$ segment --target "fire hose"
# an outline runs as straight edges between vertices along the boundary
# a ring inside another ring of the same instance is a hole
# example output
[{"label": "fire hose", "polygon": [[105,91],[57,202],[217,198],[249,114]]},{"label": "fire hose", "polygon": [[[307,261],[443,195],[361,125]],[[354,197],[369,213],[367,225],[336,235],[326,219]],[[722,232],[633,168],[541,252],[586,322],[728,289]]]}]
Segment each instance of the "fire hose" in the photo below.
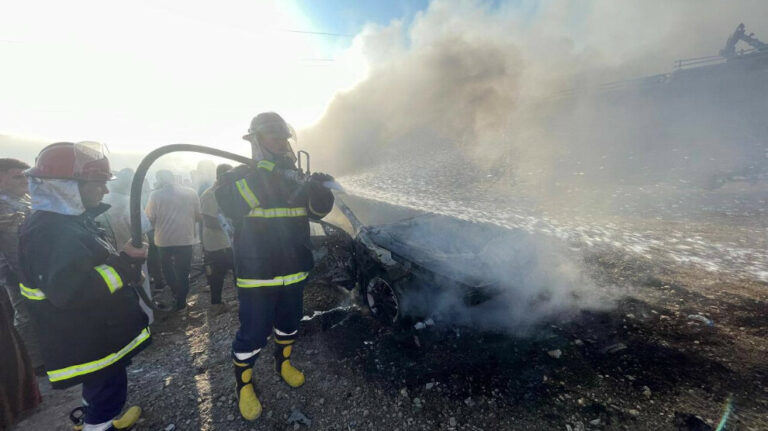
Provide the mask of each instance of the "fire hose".
[{"label": "fire hose", "polygon": [[[144,157],[137,168],[131,184],[129,208],[131,237],[131,243],[133,247],[139,248],[143,247],[143,235],[141,223],[141,201],[142,189],[147,172],[152,164],[162,156],[174,152],[193,152],[211,155],[239,162],[253,167],[256,163],[253,159],[214,148],[196,145],[184,144],[175,144],[161,147],[152,151]],[[288,181],[297,185],[296,189],[288,199],[294,200],[310,182],[309,167],[309,154],[305,151],[298,151],[298,169],[283,169],[275,168],[276,172]],[[157,307],[155,303],[151,300],[141,286],[134,286],[141,299],[150,307],[159,311],[166,311]],[[323,182],[325,188],[343,190],[335,181]],[[302,154],[306,161],[307,172],[302,170]]]}]

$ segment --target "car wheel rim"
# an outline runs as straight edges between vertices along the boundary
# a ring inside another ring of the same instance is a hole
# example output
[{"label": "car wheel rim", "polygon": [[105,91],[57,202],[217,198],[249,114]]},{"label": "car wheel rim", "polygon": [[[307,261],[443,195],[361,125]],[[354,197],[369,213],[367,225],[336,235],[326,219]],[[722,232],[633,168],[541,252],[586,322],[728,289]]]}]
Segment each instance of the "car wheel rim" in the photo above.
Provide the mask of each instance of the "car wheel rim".
[{"label": "car wheel rim", "polygon": [[394,291],[388,282],[380,277],[376,277],[369,282],[366,294],[367,305],[376,318],[384,322],[393,323],[397,320],[399,312],[399,305],[397,297]]}]

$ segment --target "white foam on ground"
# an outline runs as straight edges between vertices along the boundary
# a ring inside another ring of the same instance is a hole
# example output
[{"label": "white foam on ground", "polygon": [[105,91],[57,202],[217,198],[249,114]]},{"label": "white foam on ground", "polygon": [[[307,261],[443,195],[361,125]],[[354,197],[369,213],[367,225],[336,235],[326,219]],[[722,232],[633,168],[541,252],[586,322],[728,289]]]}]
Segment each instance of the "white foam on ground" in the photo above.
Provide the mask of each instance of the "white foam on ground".
[{"label": "white foam on ground", "polygon": [[533,233],[540,233],[559,238],[574,246],[585,247],[612,246],[646,258],[665,256],[680,264],[691,265],[709,271],[768,281],[768,253],[765,240],[767,234],[765,230],[728,226],[740,232],[739,239],[708,238],[702,233],[689,234],[683,231],[688,225],[666,219],[677,224],[671,225],[657,219],[648,224],[628,220],[620,225],[615,222],[604,223],[586,216],[558,218],[526,205],[512,206],[497,203],[482,194],[455,192],[421,178],[412,178],[399,172],[387,173],[378,172],[347,177],[341,180],[349,193],[365,198],[405,207],[454,217],[471,221],[489,223],[509,228],[521,229]]}]

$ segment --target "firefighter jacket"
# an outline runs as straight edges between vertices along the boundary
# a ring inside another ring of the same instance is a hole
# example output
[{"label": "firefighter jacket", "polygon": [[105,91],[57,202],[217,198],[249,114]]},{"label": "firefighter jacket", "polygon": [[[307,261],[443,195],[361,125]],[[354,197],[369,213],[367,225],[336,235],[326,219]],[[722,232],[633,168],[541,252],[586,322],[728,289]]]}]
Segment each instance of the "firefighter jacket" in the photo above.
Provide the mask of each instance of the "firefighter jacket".
[{"label": "firefighter jacket", "polygon": [[21,227],[19,240],[20,288],[22,295],[28,299],[28,309],[36,323],[39,343],[49,379],[55,389],[68,387],[105,372],[111,367],[124,365],[133,356],[149,344],[150,334],[147,317],[141,309],[137,295],[124,281],[130,278],[129,267],[106,240],[104,233],[94,218],[108,209],[110,205],[102,204],[98,207],[87,210],[82,215],[71,215],[39,210],[32,213]]},{"label": "firefighter jacket", "polygon": [[256,168],[239,167],[221,177],[215,192],[216,199],[223,214],[231,220],[234,227],[233,248],[235,256],[235,270],[238,288],[291,285],[305,280],[314,264],[310,241],[309,218],[319,220],[332,210],[334,198],[332,193],[321,185],[311,181],[303,189],[284,178],[270,161],[261,160]]}]

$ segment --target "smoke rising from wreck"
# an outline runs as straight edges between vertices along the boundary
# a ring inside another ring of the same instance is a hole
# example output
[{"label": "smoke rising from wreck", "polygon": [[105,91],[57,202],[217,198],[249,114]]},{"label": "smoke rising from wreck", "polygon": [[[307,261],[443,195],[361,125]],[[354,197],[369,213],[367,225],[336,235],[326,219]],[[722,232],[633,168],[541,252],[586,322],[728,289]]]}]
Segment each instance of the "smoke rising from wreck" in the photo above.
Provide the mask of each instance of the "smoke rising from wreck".
[{"label": "smoke rising from wreck", "polygon": [[[440,324],[467,326],[488,330],[524,334],[536,324],[546,320],[566,320],[579,310],[595,310],[609,307],[613,299],[599,290],[585,273],[574,257],[563,244],[542,235],[532,235],[520,230],[512,230],[482,244],[478,244],[480,261],[474,263],[482,270],[484,280],[495,285],[489,289],[490,299],[479,299],[485,294],[465,290],[449,282],[439,283],[439,290],[428,289],[418,286],[419,280],[413,282],[402,299],[401,308],[403,315],[428,316]],[[435,241],[435,237],[426,238],[427,232],[422,231],[414,234],[423,238],[409,238],[414,243],[429,243]],[[447,237],[437,241],[445,242],[443,249],[448,250],[457,246],[455,239]],[[439,272],[450,274],[456,268],[440,268]],[[468,229],[482,229],[482,226],[473,226]],[[460,245],[467,247],[466,240]]]},{"label": "smoke rising from wreck", "polygon": [[[671,72],[675,59],[717,54],[737,24],[746,20],[749,31],[768,39],[768,7],[761,1],[720,2],[712,1],[661,2],[557,1],[511,5],[477,1],[436,0],[410,24],[397,21],[385,27],[369,26],[353,43],[368,61],[369,76],[352,89],[336,96],[318,125],[302,133],[301,142],[310,143],[315,165],[346,175],[342,182],[361,196],[477,221],[536,232],[587,245],[605,243],[645,255],[662,252],[679,262],[695,262],[710,270],[741,266],[752,275],[768,274],[755,260],[733,263],[734,256],[757,256],[761,251],[738,249],[723,257],[723,248],[699,238],[684,247],[696,249],[693,255],[664,249],[668,234],[636,235],[637,226],[615,227],[615,217],[640,216],[663,221],[687,220],[704,206],[713,182],[726,175],[766,171],[768,144],[764,122],[766,82],[733,75],[713,88],[690,80],[691,91],[665,95],[664,87],[653,88],[653,82],[680,78],[673,73],[639,81],[626,80]],[[586,300],[572,300],[575,291],[589,285],[563,253],[546,253],[537,260],[546,264],[515,268],[534,277],[524,287],[509,291],[505,306],[514,310],[501,326],[524,326],[560,311],[591,306]],[[543,243],[515,252],[534,257]],[[687,232],[674,232],[675,241],[688,242]],[[543,285],[549,286],[551,302],[539,294]],[[518,306],[541,300],[539,310]],[[589,214],[588,221],[575,223],[575,214]],[[451,307],[457,298],[442,298]]]}]

